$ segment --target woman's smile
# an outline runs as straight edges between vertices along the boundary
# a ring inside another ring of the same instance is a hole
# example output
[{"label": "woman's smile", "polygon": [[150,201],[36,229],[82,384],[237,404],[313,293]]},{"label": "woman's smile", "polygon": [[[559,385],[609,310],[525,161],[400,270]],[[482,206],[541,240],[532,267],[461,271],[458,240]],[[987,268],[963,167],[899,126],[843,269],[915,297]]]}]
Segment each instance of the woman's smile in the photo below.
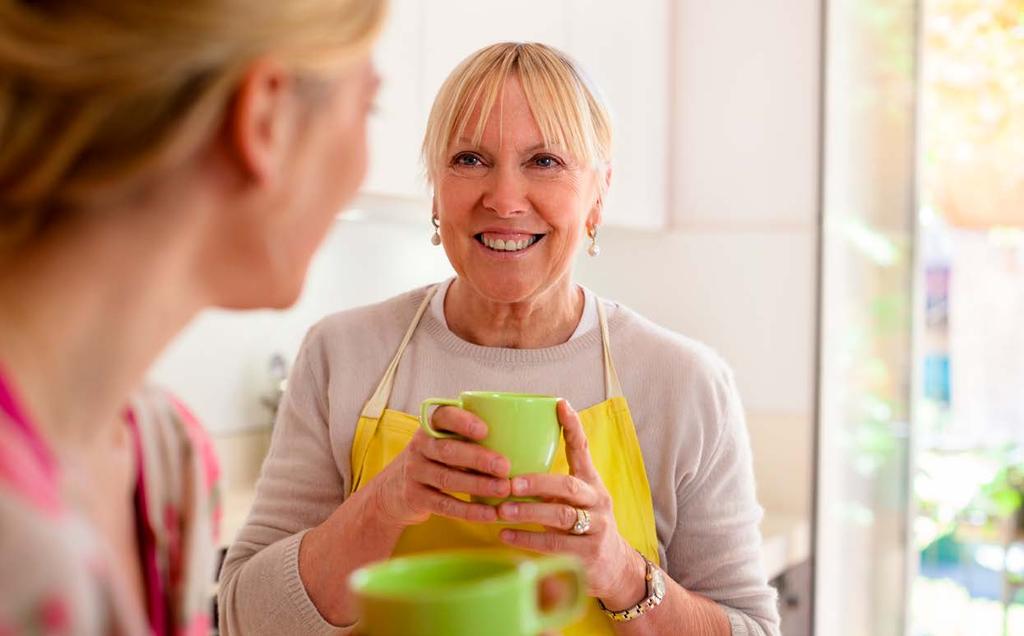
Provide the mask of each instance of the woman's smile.
[{"label": "woman's smile", "polygon": [[512,231],[500,232],[488,231],[477,233],[473,237],[483,251],[492,257],[505,259],[512,258],[520,258],[534,251],[535,247],[546,237],[546,233],[530,233],[518,231]]}]

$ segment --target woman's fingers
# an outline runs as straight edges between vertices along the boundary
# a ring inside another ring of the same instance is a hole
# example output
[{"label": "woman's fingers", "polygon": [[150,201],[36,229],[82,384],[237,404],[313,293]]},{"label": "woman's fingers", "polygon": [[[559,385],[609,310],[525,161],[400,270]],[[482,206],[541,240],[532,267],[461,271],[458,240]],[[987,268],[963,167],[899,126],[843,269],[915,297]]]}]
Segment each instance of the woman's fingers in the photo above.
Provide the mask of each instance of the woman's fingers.
[{"label": "woman's fingers", "polygon": [[418,452],[428,459],[443,465],[470,470],[499,477],[507,477],[510,468],[509,461],[500,454],[474,443],[453,439],[434,439],[424,434],[416,440]]},{"label": "woman's fingers", "polygon": [[573,528],[578,519],[577,508],[568,504],[558,503],[505,502],[498,506],[498,517],[503,520],[518,523],[535,523],[546,527],[563,531],[568,531]]},{"label": "woman's fingers", "polygon": [[544,553],[571,553],[579,555],[578,551],[582,545],[591,545],[579,542],[581,538],[561,533],[547,532],[539,532],[524,530],[503,529],[499,534],[501,541],[506,544],[532,551]]},{"label": "woman's fingers", "polygon": [[497,522],[497,512],[493,506],[462,501],[444,493],[423,486],[420,496],[426,510],[437,515],[449,518],[484,523]]},{"label": "woman's fingers", "polygon": [[487,425],[480,418],[466,410],[449,406],[443,406],[436,409],[431,416],[431,424],[435,430],[450,432],[478,442],[488,435]]},{"label": "woman's fingers", "polygon": [[578,416],[567,401],[563,399],[557,403],[557,415],[563,430],[563,435],[565,442],[567,460],[571,473],[589,482],[593,483],[600,479],[591,459],[586,436]]},{"label": "woman's fingers", "polygon": [[433,462],[419,461],[409,467],[410,476],[419,483],[444,492],[455,493],[464,493],[472,495],[491,497],[507,497],[510,493],[510,484],[508,479],[502,479],[454,469],[439,463]]},{"label": "woman's fingers", "polygon": [[576,507],[591,508],[599,504],[599,498],[595,489],[588,483],[573,475],[549,474],[537,474],[517,476],[511,480],[512,490],[512,496],[538,497],[560,501]]},{"label": "woman's fingers", "polygon": [[538,602],[542,611],[549,612],[565,605],[575,596],[575,589],[576,585],[575,580],[569,579],[564,576],[558,575],[552,575],[543,578],[540,583],[538,591]]}]

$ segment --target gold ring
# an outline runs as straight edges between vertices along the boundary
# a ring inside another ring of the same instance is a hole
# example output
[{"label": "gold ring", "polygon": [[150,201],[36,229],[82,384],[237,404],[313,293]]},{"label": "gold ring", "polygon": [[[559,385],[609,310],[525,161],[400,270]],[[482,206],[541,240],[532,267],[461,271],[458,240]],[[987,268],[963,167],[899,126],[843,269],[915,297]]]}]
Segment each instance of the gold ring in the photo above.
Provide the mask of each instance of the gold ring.
[{"label": "gold ring", "polygon": [[587,533],[591,526],[591,518],[590,514],[587,510],[580,508],[575,508],[577,519],[570,532],[575,535],[583,535]]}]

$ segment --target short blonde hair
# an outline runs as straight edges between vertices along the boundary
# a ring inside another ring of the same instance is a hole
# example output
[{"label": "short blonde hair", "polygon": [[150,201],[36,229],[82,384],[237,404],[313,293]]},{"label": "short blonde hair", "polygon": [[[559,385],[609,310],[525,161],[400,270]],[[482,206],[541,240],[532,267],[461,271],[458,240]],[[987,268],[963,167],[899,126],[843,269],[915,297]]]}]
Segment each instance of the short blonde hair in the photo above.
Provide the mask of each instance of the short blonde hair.
[{"label": "short blonde hair", "polygon": [[[547,146],[563,148],[579,160],[599,171],[611,161],[612,131],[610,114],[602,96],[577,62],[556,48],[538,43],[505,42],[491,45],[477,51],[457,66],[442,85],[434,101],[428,121],[422,149],[422,155],[429,183],[436,185],[438,171],[445,163],[450,143],[464,135],[475,112],[481,113],[472,136],[472,143],[479,144],[492,109],[507,79],[511,76],[517,77]],[[605,183],[603,178],[598,180],[602,189]]]},{"label": "short blonde hair", "polygon": [[128,2],[101,0],[0,0],[0,245],[25,241],[65,210],[87,202],[96,192],[123,184],[129,178],[186,159],[215,132],[247,66],[260,56],[271,54],[303,75],[315,76],[328,68],[340,68],[366,55],[385,17],[386,0],[299,0],[254,2],[239,0],[151,0]]}]

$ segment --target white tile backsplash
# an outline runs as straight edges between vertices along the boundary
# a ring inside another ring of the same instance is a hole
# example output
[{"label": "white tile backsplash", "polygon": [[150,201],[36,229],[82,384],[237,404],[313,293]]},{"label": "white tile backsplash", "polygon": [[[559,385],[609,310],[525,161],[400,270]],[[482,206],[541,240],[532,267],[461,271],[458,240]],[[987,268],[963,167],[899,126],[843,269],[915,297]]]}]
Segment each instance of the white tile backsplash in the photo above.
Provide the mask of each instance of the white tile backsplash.
[{"label": "white tile backsplash", "polygon": [[[813,404],[814,236],[810,231],[768,232],[725,232],[697,231],[657,233],[610,228],[601,233],[602,253],[597,259],[580,254],[576,278],[602,295],[626,304],[660,324],[704,342],[716,349],[734,368],[747,410],[808,416]],[[277,351],[292,359],[308,327],[327,313],[388,298],[402,291],[453,275],[442,249],[430,245],[428,223],[373,221],[338,221],[314,261],[307,285],[299,303],[290,310],[242,312],[209,311],[200,316],[167,350],[152,370],[152,378],[178,393],[212,431],[223,432],[269,426],[270,412],[260,404],[260,393],[272,389],[266,373],[270,356]]]}]

